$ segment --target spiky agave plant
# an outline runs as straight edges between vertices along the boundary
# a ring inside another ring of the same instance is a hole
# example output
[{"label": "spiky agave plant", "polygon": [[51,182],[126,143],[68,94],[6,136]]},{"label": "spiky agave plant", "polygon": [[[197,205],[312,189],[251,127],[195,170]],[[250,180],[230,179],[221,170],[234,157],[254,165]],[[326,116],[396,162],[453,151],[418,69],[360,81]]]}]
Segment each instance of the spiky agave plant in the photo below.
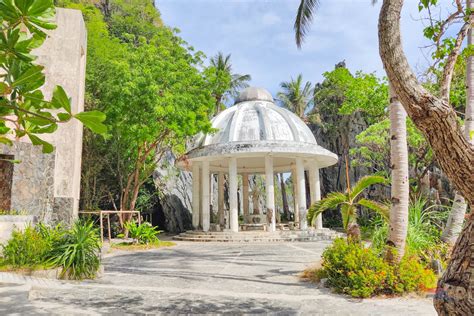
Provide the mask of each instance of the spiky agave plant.
[{"label": "spiky agave plant", "polygon": [[343,228],[347,231],[350,225],[357,225],[357,209],[360,207],[364,207],[373,211],[379,214],[383,217],[388,220],[389,216],[389,206],[375,201],[364,198],[362,194],[369,186],[376,184],[386,184],[387,180],[381,176],[370,175],[362,178],[351,188],[348,188],[345,193],[339,192],[332,192],[325,198],[313,204],[308,211],[307,218],[311,225],[315,223],[317,216],[326,210],[339,208],[342,216],[343,224]]},{"label": "spiky agave plant", "polygon": [[53,266],[62,267],[61,278],[75,279],[94,278],[96,275],[100,265],[100,251],[101,245],[98,230],[92,222],[86,222],[78,220],[73,224],[72,228],[65,233],[55,244],[51,252],[49,261]]}]

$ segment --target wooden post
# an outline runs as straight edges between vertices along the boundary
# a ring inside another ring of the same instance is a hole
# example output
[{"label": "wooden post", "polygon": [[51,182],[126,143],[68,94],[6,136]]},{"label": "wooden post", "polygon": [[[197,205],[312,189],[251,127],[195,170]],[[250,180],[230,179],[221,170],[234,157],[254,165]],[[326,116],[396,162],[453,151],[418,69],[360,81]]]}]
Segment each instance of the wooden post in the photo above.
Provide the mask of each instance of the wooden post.
[{"label": "wooden post", "polygon": [[101,210],[100,212],[100,228],[101,240],[102,244],[104,240],[103,239],[103,215]]},{"label": "wooden post", "polygon": [[110,218],[110,214],[107,214],[108,227],[108,231],[109,243],[111,243],[111,229]]}]

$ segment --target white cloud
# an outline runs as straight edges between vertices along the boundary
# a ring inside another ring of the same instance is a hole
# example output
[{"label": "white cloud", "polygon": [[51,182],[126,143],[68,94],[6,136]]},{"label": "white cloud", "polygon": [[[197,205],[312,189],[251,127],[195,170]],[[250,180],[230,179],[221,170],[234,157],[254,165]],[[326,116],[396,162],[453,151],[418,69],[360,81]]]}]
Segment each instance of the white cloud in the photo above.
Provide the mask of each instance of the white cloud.
[{"label": "white cloud", "polygon": [[271,26],[277,24],[281,22],[281,18],[276,14],[273,12],[268,12],[263,15],[262,20],[263,25],[267,26]]}]

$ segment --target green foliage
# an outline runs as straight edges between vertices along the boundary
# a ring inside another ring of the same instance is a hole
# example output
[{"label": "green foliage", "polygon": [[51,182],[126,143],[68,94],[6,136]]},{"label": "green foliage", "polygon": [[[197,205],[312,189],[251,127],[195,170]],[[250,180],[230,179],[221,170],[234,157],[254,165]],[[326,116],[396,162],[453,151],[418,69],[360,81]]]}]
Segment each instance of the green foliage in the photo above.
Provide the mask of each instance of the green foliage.
[{"label": "green foliage", "polygon": [[98,133],[105,134],[106,128],[102,123],[106,117],[102,114],[97,113],[93,116],[83,113],[76,114],[71,112],[71,101],[61,86],[55,87],[50,101],[46,100],[40,89],[45,81],[43,67],[34,63],[36,57],[32,55],[32,50],[42,45],[46,37],[44,30],[52,30],[57,26],[51,22],[54,16],[54,6],[52,0],[21,1],[17,0],[1,0],[0,5],[0,20],[2,24],[2,33],[0,37],[0,67],[3,73],[0,85],[0,143],[12,144],[10,138],[28,136],[32,143],[43,147],[43,152],[48,153],[53,151],[53,146],[39,137],[38,135],[56,132],[59,123],[63,123],[75,118],[79,119],[83,124]]},{"label": "green foliage", "polygon": [[302,74],[299,74],[294,80],[293,78],[288,82],[281,82],[280,86],[283,91],[278,93],[278,97],[282,106],[286,108],[296,114],[299,118],[304,118],[306,112],[313,104],[312,98],[314,91],[310,82],[309,81],[304,83],[303,80]]},{"label": "green foliage", "polygon": [[101,245],[98,230],[91,222],[86,222],[76,221],[70,230],[69,230],[53,243],[53,247],[48,256],[48,264],[62,268],[60,276],[62,278],[74,279],[95,278],[100,265],[100,253]]},{"label": "green foliage", "polygon": [[98,229],[94,227],[92,223],[87,223],[78,221],[73,224],[72,229],[67,229],[61,225],[57,225],[53,227],[48,226],[42,223],[37,224],[36,227],[28,226],[23,230],[15,230],[6,245],[3,246],[3,257],[0,261],[1,265],[8,265],[14,268],[27,268],[31,269],[42,268],[61,268],[60,278],[77,279],[94,278],[98,270],[100,263],[100,242],[98,233]]},{"label": "green foliage", "polygon": [[[411,201],[409,208],[409,218],[406,245],[406,252],[416,256],[424,262],[428,264],[434,259],[438,259],[444,264],[448,257],[447,250],[440,240],[440,234],[449,213],[449,209],[441,209],[440,211],[441,206],[435,205],[427,206],[427,200],[420,198]],[[372,243],[372,247],[380,254],[384,251],[388,235],[388,222],[376,217],[372,223],[373,227],[370,232],[370,238]]]},{"label": "green foliage", "polygon": [[[352,160],[351,164],[354,166],[364,166],[371,169],[378,174],[386,177],[390,177],[390,119],[385,119],[371,125],[365,130],[356,136],[357,147],[351,148],[350,153]],[[434,158],[431,149],[423,135],[422,135],[409,118],[407,121],[407,140],[409,152],[409,165],[412,173],[411,175],[417,182],[425,169],[432,164]]]},{"label": "green foliage", "polygon": [[213,85],[203,65],[205,56],[191,47],[176,34],[176,30],[163,26],[158,12],[148,0],[112,0],[98,8],[89,1],[82,0],[77,2],[65,1],[61,5],[82,10],[88,33],[88,65],[86,75],[86,109],[102,111],[107,117],[106,123],[110,127],[109,137],[104,139],[85,132],[81,198],[86,209],[103,208],[112,208],[112,201],[119,209],[134,209],[136,202],[135,194],[160,162],[165,152],[172,151],[176,156],[184,152],[188,138],[200,132],[211,131],[210,116],[214,110]]},{"label": "green foliage", "polygon": [[29,214],[28,211],[24,210],[6,210],[0,209],[0,215],[27,215]]},{"label": "green foliage", "polygon": [[317,217],[317,216],[323,212],[331,209],[340,208],[343,221],[343,226],[346,230],[350,223],[356,223],[357,217],[357,207],[364,207],[379,214],[387,219],[388,217],[389,208],[384,204],[361,197],[362,193],[370,186],[376,184],[384,184],[388,182],[383,176],[364,176],[348,191],[344,193],[336,192],[332,192],[325,198],[312,205],[308,210],[307,219],[313,225]]},{"label": "green foliage", "polygon": [[232,67],[230,59],[231,55],[225,55],[221,52],[219,52],[210,59],[210,65],[204,69],[204,74],[212,95],[215,100],[215,110],[214,114],[217,114],[221,109],[225,107],[225,102],[229,100],[232,97],[236,97],[241,89],[248,87],[248,82],[252,79],[249,74],[244,75],[233,73]]},{"label": "green foliage", "polygon": [[23,230],[14,230],[11,237],[8,241],[6,245],[3,245],[3,263],[16,267],[32,267],[44,264],[47,256],[50,250],[50,245],[34,227],[29,225]]},{"label": "green foliage", "polygon": [[159,241],[157,236],[160,232],[148,222],[144,222],[139,225],[133,221],[128,221],[124,225],[130,236],[134,241],[135,244],[150,244],[155,243]]},{"label": "green foliage", "polygon": [[339,67],[332,71],[324,73],[324,76],[326,80],[339,87],[344,97],[344,100],[339,111],[340,114],[350,114],[356,111],[363,111],[375,116],[383,116],[388,103],[388,87],[385,79],[379,79],[374,73],[368,74],[358,71],[353,76],[347,68],[343,67]]},{"label": "green foliage", "polygon": [[371,248],[366,247],[360,243],[349,242],[342,238],[334,240],[336,241],[324,251],[322,257],[323,258],[322,269],[318,273],[327,278],[328,284],[338,292],[348,294],[354,297],[360,297],[364,298],[382,294],[399,294],[422,291],[435,287],[436,282],[436,278],[434,274],[431,270],[424,268],[420,261],[415,257],[411,256],[407,256],[402,259],[399,265],[392,266],[383,260],[381,256]]}]

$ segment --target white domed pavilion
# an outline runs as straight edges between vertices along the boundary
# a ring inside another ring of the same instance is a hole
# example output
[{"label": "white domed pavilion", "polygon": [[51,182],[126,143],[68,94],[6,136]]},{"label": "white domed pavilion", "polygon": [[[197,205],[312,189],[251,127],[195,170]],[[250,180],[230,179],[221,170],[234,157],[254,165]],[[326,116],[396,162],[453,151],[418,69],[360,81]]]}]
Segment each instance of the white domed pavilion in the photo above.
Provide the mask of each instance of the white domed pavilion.
[{"label": "white domed pavilion", "polygon": [[[303,230],[307,228],[306,219],[307,207],[306,202],[305,169],[309,172],[311,203],[320,199],[319,169],[335,164],[339,161],[337,155],[319,146],[312,132],[302,120],[291,112],[275,104],[271,95],[266,89],[251,87],[242,91],[235,104],[217,115],[212,121],[212,127],[216,129],[216,133],[199,136],[197,147],[189,151],[178,163],[179,168],[191,170],[193,177],[193,194],[192,198],[193,214],[193,227],[207,232],[210,228],[210,175],[218,173],[218,211],[220,225],[224,225],[224,174],[228,174],[229,188],[229,221],[230,231],[239,232],[237,192],[238,188],[238,174],[242,175],[243,215],[247,224],[256,223],[267,225],[268,231],[276,231],[274,185],[274,173],[292,172],[295,180],[295,213],[299,212],[299,228]],[[265,174],[266,216],[249,213],[249,177],[253,174]],[[319,218],[315,228],[322,228],[322,222]]]}]

